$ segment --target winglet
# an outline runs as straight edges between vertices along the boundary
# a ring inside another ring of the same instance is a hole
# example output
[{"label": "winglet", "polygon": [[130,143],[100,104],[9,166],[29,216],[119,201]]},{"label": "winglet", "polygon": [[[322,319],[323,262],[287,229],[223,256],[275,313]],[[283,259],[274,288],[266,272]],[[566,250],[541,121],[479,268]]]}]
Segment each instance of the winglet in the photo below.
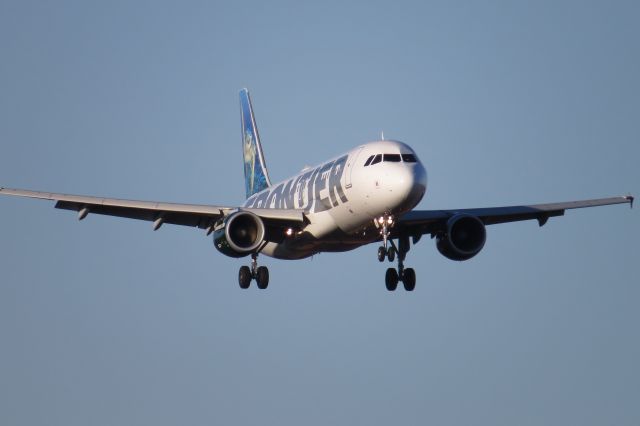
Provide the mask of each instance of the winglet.
[{"label": "winglet", "polygon": [[629,201],[630,205],[631,210],[633,208],[634,198],[632,195],[627,195],[625,198]]}]

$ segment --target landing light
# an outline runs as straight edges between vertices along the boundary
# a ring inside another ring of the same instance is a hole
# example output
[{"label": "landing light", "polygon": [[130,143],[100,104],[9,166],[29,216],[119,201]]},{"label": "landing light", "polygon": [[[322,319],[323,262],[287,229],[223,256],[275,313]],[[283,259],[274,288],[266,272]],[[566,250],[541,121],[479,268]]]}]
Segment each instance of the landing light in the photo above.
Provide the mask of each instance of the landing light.
[{"label": "landing light", "polygon": [[389,217],[387,221],[390,226],[393,222],[393,218],[391,217]]},{"label": "landing light", "polygon": [[292,236],[293,234],[293,230],[292,228],[288,228],[285,233],[286,233],[287,236]]}]

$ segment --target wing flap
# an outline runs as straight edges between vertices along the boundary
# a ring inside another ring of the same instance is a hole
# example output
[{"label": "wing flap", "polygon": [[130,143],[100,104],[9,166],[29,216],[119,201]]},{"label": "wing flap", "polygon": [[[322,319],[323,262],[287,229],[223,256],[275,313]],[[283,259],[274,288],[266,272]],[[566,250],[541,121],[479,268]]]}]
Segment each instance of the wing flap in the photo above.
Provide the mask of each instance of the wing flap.
[{"label": "wing flap", "polygon": [[211,214],[160,208],[155,209],[136,207],[105,204],[92,204],[64,201],[57,201],[54,208],[76,211],[80,212],[83,209],[88,209],[88,213],[142,220],[149,221],[155,221],[161,218],[163,223],[196,227],[205,229],[212,225],[223,214],[218,210],[216,214]]}]

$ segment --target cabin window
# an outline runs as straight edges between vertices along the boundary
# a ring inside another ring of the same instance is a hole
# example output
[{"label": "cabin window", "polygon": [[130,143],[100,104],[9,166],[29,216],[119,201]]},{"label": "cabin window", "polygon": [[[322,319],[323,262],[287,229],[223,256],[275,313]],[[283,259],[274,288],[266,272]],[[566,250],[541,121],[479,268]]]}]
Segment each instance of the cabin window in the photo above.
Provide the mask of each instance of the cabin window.
[{"label": "cabin window", "polygon": [[384,154],[383,161],[386,162],[399,162],[401,161],[401,157],[400,154]]},{"label": "cabin window", "polygon": [[402,154],[402,158],[404,162],[410,163],[414,163],[417,162],[416,158],[414,154]]}]

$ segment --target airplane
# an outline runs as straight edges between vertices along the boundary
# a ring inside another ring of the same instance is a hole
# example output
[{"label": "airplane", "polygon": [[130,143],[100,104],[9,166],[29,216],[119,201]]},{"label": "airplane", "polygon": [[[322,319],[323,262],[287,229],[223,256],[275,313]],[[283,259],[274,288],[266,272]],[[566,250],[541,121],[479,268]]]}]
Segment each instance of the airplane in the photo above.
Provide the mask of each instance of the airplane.
[{"label": "airplane", "polygon": [[633,206],[634,197],[630,195],[588,200],[544,204],[446,210],[414,210],[427,191],[427,171],[414,150],[407,144],[393,140],[380,140],[366,143],[317,166],[305,168],[298,174],[277,184],[271,184],[248,89],[241,89],[240,94],[242,139],[246,200],[242,206],[201,205],[129,200],[33,191],[0,187],[0,194],[56,201],[55,208],[76,211],[81,221],[90,213],[150,221],[155,232],[165,223],[201,228],[213,238],[214,247],[223,254],[235,258],[251,256],[250,266],[244,265],[239,269],[238,284],[246,290],[254,279],[259,289],[267,289],[269,282],[269,270],[264,266],[258,266],[258,254],[289,260],[306,258],[322,252],[344,252],[378,242],[378,261],[398,262],[386,270],[385,281],[386,289],[393,292],[401,281],[406,291],[414,291],[416,283],[416,270],[404,266],[407,253],[425,235],[430,235],[442,255],[454,261],[465,261],[477,255],[486,243],[486,225],[536,219],[541,227],[552,217],[564,215],[564,210],[625,203]]}]

